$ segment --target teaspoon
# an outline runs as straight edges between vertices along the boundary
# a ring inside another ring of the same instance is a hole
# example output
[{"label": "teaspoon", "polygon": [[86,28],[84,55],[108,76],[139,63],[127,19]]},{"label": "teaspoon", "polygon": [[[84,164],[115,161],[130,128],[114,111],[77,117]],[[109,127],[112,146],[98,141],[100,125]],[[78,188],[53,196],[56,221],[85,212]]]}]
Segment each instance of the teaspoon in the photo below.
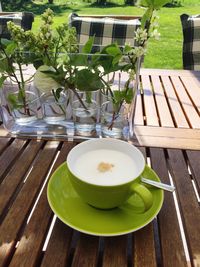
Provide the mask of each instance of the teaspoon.
[{"label": "teaspoon", "polygon": [[154,181],[149,179],[147,179],[143,177],[142,176],[141,181],[145,183],[161,189],[172,192],[175,190],[175,187],[171,185],[166,184],[159,182]]}]

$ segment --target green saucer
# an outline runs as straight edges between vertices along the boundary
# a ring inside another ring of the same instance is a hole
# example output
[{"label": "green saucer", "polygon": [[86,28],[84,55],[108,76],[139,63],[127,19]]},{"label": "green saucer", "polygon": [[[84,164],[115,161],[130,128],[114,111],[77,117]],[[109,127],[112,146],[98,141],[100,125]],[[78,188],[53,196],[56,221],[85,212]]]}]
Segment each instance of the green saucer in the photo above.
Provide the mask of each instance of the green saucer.
[{"label": "green saucer", "polygon": [[[153,198],[153,205],[148,211],[144,212],[143,202],[136,194],[129,198],[128,201],[119,207],[111,210],[102,210],[96,209],[83,202],[74,190],[68,178],[68,171],[66,163],[63,163],[53,174],[50,179],[48,184],[47,193],[48,201],[52,210],[58,217],[62,221],[69,226],[81,232],[93,235],[104,236],[115,236],[130,233],[142,228],[152,221],[161,209],[164,197],[163,190],[148,186],[149,190],[152,192]],[[143,175],[145,177],[156,181],[160,181],[158,177],[152,169],[146,166]]]}]

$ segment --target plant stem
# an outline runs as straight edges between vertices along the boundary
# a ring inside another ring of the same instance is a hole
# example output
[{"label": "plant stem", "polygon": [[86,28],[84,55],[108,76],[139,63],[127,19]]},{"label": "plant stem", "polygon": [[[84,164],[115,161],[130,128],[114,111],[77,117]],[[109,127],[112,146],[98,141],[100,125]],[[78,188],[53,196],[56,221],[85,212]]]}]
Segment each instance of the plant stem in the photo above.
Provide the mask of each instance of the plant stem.
[{"label": "plant stem", "polygon": [[53,89],[52,92],[57,104],[60,108],[65,116],[66,114],[66,112],[63,108],[61,104],[59,104],[58,100],[59,102],[59,100],[56,95]]},{"label": "plant stem", "polygon": [[[86,105],[85,104],[82,100],[78,93],[77,93],[75,89],[71,89],[73,92],[77,97],[79,101],[83,107],[85,109],[86,113],[90,114],[90,113]],[[96,123],[96,118],[93,116],[91,116],[92,120]]]},{"label": "plant stem", "polygon": [[21,93],[22,101],[23,101],[24,109],[25,115],[26,113],[29,117],[31,114],[29,108],[26,102],[26,98],[25,85],[23,74],[22,68],[20,63],[18,61],[17,65],[18,64],[20,74],[21,82],[19,91],[21,91],[18,93]]}]

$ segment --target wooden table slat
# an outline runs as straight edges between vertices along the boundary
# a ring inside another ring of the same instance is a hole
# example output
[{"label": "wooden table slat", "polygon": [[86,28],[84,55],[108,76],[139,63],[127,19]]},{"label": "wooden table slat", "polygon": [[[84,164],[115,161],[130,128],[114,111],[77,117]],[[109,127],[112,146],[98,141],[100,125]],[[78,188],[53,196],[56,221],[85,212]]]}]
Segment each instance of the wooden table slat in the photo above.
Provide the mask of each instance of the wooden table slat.
[{"label": "wooden table slat", "polygon": [[170,111],[169,107],[168,106],[167,101],[165,97],[164,91],[161,83],[159,77],[154,75],[155,76],[151,76],[153,87],[154,92],[159,114],[161,126],[170,127],[174,127],[174,125]]},{"label": "wooden table slat", "polygon": [[174,119],[178,128],[189,128],[189,126],[182,109],[176,95],[170,80],[169,77],[162,76],[162,81],[164,88],[165,92],[167,96],[170,107],[173,114]]},{"label": "wooden table slat", "polygon": [[143,267],[155,267],[157,266],[156,255],[154,239],[153,226],[152,222],[149,225],[140,230],[135,232],[133,236],[133,248],[132,253],[134,256],[133,260],[134,264],[134,266]]},{"label": "wooden table slat", "polygon": [[193,176],[194,181],[195,181],[197,186],[197,190],[200,196],[200,167],[199,155],[199,151],[187,151],[186,153],[189,161],[189,165]]},{"label": "wooden table slat", "polygon": [[70,248],[72,237],[73,232],[72,228],[69,227],[64,224],[58,219],[57,219],[55,224],[53,230],[49,244],[47,250],[41,263],[41,267],[51,267],[49,266],[56,267],[65,267],[67,263],[68,258],[70,254]]},{"label": "wooden table slat", "polygon": [[[179,266],[186,267],[187,265],[186,258],[183,246],[179,225],[173,197],[171,193],[165,191],[164,196],[164,201],[163,206],[158,216],[158,224],[160,236],[162,263],[164,267]],[[170,180],[169,180],[167,163],[165,158],[164,151],[160,149],[151,148],[150,151],[151,161],[152,167],[159,176],[162,182],[165,183],[170,184]]]},{"label": "wooden table slat", "polygon": [[200,248],[199,244],[200,236],[200,223],[199,225],[200,217],[200,213],[199,204],[195,195],[190,176],[188,173],[188,169],[185,160],[181,151],[171,149],[173,150],[168,150],[170,169],[171,167],[172,176],[174,179],[177,194],[184,226],[187,241],[189,245],[188,246],[191,257],[193,260],[192,262],[196,267],[197,261],[200,265]]},{"label": "wooden table slat", "polygon": [[[114,267],[118,266],[123,267],[127,267],[127,235],[122,235],[124,236],[121,236],[105,238],[105,245],[103,257],[102,267]],[[115,250],[113,250],[113,247],[115,247]]]},{"label": "wooden table slat", "polygon": [[157,113],[154,99],[152,90],[151,85],[149,78],[149,76],[145,75],[143,75],[141,81],[142,81],[144,97],[144,105],[146,117],[147,123],[147,125],[155,126],[159,126],[158,116]]},{"label": "wooden table slat", "polygon": [[177,77],[178,76],[184,76],[188,78],[188,79],[193,78],[200,79],[200,73],[199,71],[181,70],[165,69],[161,69],[145,68],[141,68],[141,72],[140,70],[141,75],[158,75],[164,77],[173,76]]},{"label": "wooden table slat", "polygon": [[194,102],[197,109],[200,115],[200,89],[199,91],[200,85],[200,81],[198,81],[193,79],[189,79],[186,77],[182,76],[180,77],[183,83],[193,102]]},{"label": "wooden table slat", "polygon": [[37,155],[37,154],[39,150],[43,144],[43,141],[36,141],[32,140],[25,149],[21,155],[20,155],[12,168],[9,172],[0,186],[0,216],[2,215],[3,211],[3,210],[6,206],[19,185],[21,184],[22,185],[25,175],[27,172],[32,162]]},{"label": "wooden table slat", "polygon": [[[0,182],[1,182],[3,178],[1,176],[7,171],[10,166],[10,168],[12,167],[11,165],[19,156],[24,146],[27,142],[26,140],[19,140],[15,139],[9,147],[7,147],[7,148],[1,156],[0,159]],[[9,162],[8,160],[9,157]]]},{"label": "wooden table slat", "polygon": [[[21,190],[21,193],[17,197],[0,227],[0,246],[1,244],[0,251],[0,266],[3,265],[3,262],[6,261],[9,254],[17,240],[17,236],[19,232],[22,228],[28,217],[30,211],[33,204],[36,199],[49,168],[54,158],[57,151],[58,142],[53,141],[47,143],[40,155],[37,159],[29,176]],[[6,249],[2,244],[7,244]]]},{"label": "wooden table slat", "polygon": [[[0,156],[1,154],[9,144],[12,140],[9,138],[0,138]],[[1,125],[0,128],[2,127]]]},{"label": "wooden table slat", "polygon": [[193,105],[193,104],[187,94],[183,85],[178,77],[172,77],[171,79],[173,84],[176,89],[176,92],[178,96],[181,103],[182,103],[182,107],[183,107],[186,114],[186,117],[189,121],[193,129],[194,128],[200,128],[200,118]]},{"label": "wooden table slat", "polygon": [[136,104],[134,118],[134,124],[139,125],[144,125],[144,117],[142,103],[142,99],[141,92],[139,89],[137,93]]},{"label": "wooden table slat", "polygon": [[[41,257],[42,249],[44,242],[46,238],[46,234],[48,231],[49,225],[53,215],[48,203],[46,194],[47,190],[47,184],[46,184],[39,200],[28,225],[25,227],[24,232],[19,242],[18,246],[11,262],[11,266],[17,266],[21,264],[25,266],[35,266],[39,257]],[[51,175],[59,165],[64,162],[70,149],[71,149],[73,145],[67,142],[62,148],[52,170],[51,171]]]},{"label": "wooden table slat", "polygon": [[[157,265],[156,262],[156,255],[154,238],[154,234],[152,224],[151,222],[150,224],[141,230],[137,231],[133,233],[133,240],[132,251],[134,256],[132,260],[134,265],[135,266],[144,267],[148,266],[149,267],[153,267]],[[139,147],[139,149],[142,153],[146,160],[146,165],[147,163],[147,152],[145,148],[143,147]],[[142,237],[146,238],[145,239],[145,243],[144,244],[143,239]],[[152,255],[149,258],[148,255]]]},{"label": "wooden table slat", "polygon": [[75,249],[75,254],[73,258],[72,267],[80,267],[78,266],[85,267],[93,267],[97,265],[98,257],[99,241],[99,237],[91,236],[85,234],[81,234],[77,245]]},{"label": "wooden table slat", "polygon": [[154,147],[173,148],[184,149],[188,149],[199,150],[200,148],[200,130],[198,129],[188,129],[176,128],[160,127],[140,126],[136,126],[135,125],[134,130],[136,137],[131,140],[134,144],[138,144],[142,146]]}]

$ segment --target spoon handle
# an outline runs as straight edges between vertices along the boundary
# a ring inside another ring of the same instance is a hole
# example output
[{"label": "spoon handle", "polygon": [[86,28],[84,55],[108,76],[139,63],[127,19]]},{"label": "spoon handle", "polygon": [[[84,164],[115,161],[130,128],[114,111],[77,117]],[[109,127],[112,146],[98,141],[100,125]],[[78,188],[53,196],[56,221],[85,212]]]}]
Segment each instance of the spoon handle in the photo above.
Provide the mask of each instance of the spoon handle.
[{"label": "spoon handle", "polygon": [[175,187],[171,185],[166,184],[159,182],[154,181],[149,179],[147,179],[143,177],[142,176],[141,181],[145,183],[156,187],[167,191],[173,192],[175,189]]}]

